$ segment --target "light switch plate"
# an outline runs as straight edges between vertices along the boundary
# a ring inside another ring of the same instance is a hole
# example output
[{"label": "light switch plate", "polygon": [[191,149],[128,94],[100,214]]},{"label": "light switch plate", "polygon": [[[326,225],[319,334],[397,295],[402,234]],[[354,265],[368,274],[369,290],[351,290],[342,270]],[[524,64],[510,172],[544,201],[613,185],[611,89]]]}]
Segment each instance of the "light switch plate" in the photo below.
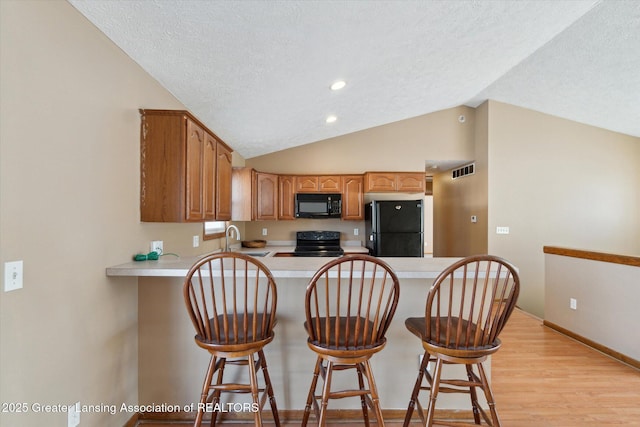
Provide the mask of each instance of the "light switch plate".
[{"label": "light switch plate", "polygon": [[16,261],[6,262],[4,266],[4,288],[5,292],[7,292],[23,288],[23,260]]},{"label": "light switch plate", "polygon": [[496,234],[509,234],[509,227],[499,226],[497,227],[496,228]]}]

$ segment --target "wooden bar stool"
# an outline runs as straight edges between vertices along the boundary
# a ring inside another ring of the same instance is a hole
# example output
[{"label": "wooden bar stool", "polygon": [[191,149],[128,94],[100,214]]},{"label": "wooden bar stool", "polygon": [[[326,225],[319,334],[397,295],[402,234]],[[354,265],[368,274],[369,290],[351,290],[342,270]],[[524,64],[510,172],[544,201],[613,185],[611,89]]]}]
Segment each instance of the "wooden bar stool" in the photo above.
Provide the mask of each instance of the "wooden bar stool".
[{"label": "wooden bar stool", "polygon": [[[406,319],[405,324],[408,330],[421,339],[425,351],[404,421],[404,427],[409,427],[415,405],[425,426],[434,426],[435,405],[439,393],[465,393],[470,395],[474,424],[481,424],[481,417],[489,426],[501,426],[492,392],[482,364],[488,357],[500,348],[501,343],[498,337],[516,305],[520,284],[519,277],[515,267],[503,259],[489,255],[479,255],[465,258],[448,267],[436,279],[427,296],[425,316]],[[466,378],[442,378],[443,364],[457,364],[465,366]],[[426,419],[418,397],[420,390],[430,391]],[[484,392],[488,406],[489,415],[478,402],[476,387]],[[428,362],[434,362],[433,374],[428,371]],[[438,425],[458,425],[452,422],[438,421]],[[422,386],[423,378],[427,378],[427,386]],[[472,369],[476,366],[478,374]]]},{"label": "wooden bar stool", "polygon": [[[205,412],[211,412],[211,426],[215,425],[218,411],[214,410],[223,392],[250,393],[252,398],[252,409],[256,426],[262,426],[261,411],[268,397],[276,426],[281,426],[263,349],[274,337],[273,329],[276,319],[277,290],[275,282],[268,268],[254,258],[238,253],[223,252],[206,256],[194,264],[187,274],[183,288],[185,301],[189,315],[196,330],[195,343],[211,354],[210,364],[206,373],[194,426],[200,426]],[[224,370],[227,365],[243,365],[248,367],[249,384],[227,383],[223,381]],[[263,374],[265,386],[259,387],[257,373],[261,369]],[[207,403],[212,410],[207,411]],[[217,372],[216,381],[212,380]]]},{"label": "wooden bar stool", "polygon": [[[379,426],[384,425],[378,394],[369,360],[372,356],[383,348],[386,342],[385,333],[389,327],[397,306],[399,295],[399,282],[393,270],[384,262],[368,255],[348,255],[328,262],[316,272],[307,288],[305,302],[306,321],[304,325],[308,335],[308,347],[318,355],[302,421],[303,427],[307,424],[313,406],[320,427],[326,426],[327,406],[330,399],[360,396],[365,425],[369,426],[368,407],[373,410]],[[355,369],[358,380],[358,389],[331,391],[332,374],[335,370]],[[321,396],[316,396],[316,389],[319,375],[323,378],[324,383]]]}]

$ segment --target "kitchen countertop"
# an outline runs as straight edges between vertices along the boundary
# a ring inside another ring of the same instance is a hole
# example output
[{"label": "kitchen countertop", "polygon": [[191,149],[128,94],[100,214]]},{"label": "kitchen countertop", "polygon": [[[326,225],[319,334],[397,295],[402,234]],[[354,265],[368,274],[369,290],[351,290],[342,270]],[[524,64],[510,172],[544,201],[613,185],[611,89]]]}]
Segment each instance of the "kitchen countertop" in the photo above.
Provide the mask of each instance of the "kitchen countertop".
[{"label": "kitchen countertop", "polygon": [[[185,277],[191,266],[205,254],[200,256],[182,257],[165,256],[155,261],[133,261],[106,268],[106,276],[148,277]],[[284,257],[265,256],[256,258],[269,268],[275,278],[310,278],[323,265],[331,258],[323,257]],[[388,263],[394,270],[399,278],[435,278],[442,270],[460,258],[426,258],[390,257],[381,259]],[[254,249],[245,248],[239,252],[268,252],[268,248]],[[355,252],[353,248],[349,248],[348,252]],[[366,253],[366,248],[362,251]]]}]

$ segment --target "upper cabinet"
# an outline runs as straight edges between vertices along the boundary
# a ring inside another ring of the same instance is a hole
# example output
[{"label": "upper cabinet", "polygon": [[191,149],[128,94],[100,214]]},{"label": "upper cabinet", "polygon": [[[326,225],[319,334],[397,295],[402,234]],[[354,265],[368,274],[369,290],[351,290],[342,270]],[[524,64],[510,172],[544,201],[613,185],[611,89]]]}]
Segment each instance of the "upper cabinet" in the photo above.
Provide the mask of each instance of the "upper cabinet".
[{"label": "upper cabinet", "polygon": [[290,175],[280,175],[278,178],[278,219],[283,220],[291,220],[295,219],[295,177]]},{"label": "upper cabinet", "polygon": [[216,220],[231,220],[232,204],[232,150],[225,144],[218,141],[216,152]]},{"label": "upper cabinet", "polygon": [[187,111],[163,110],[140,110],[141,116],[141,191],[140,198],[141,220],[151,222],[199,222],[215,220],[225,220],[230,218],[231,192],[231,156],[232,150]]},{"label": "upper cabinet", "polygon": [[340,193],[342,189],[342,184],[341,177],[336,175],[325,175],[319,176],[301,175],[295,177],[295,192],[308,193],[318,192],[325,193]]},{"label": "upper cabinet", "polygon": [[363,183],[363,175],[344,175],[341,177],[342,183],[341,185],[343,190],[342,201],[342,219],[347,220],[359,220],[364,219],[364,206]]},{"label": "upper cabinet", "polygon": [[254,180],[254,220],[274,220],[278,219],[278,175],[260,172],[256,172]]},{"label": "upper cabinet", "polygon": [[232,169],[232,221],[239,221],[266,220],[274,220],[278,219],[278,192],[279,186],[278,175],[266,173],[258,172],[250,168],[239,167]]},{"label": "upper cabinet", "polygon": [[365,192],[391,192],[414,193],[424,193],[425,189],[425,176],[424,172],[368,172],[364,174],[364,184]]}]

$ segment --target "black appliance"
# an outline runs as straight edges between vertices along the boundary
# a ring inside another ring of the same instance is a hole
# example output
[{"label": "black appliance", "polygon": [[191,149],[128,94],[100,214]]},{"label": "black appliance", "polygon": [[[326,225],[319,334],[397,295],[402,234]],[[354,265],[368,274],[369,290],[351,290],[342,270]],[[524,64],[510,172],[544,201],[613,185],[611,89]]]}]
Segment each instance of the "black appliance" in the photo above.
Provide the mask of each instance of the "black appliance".
[{"label": "black appliance", "polygon": [[337,193],[297,193],[295,196],[295,214],[296,218],[340,218],[342,205],[341,194]]},{"label": "black appliance", "polygon": [[365,221],[366,245],[372,255],[384,257],[424,257],[423,238],[423,200],[417,200],[386,200],[384,201],[373,201],[365,206]]},{"label": "black appliance", "polygon": [[296,246],[294,252],[294,256],[308,256],[335,257],[344,255],[344,251],[340,246],[340,232],[336,231],[298,231],[296,234]]}]

